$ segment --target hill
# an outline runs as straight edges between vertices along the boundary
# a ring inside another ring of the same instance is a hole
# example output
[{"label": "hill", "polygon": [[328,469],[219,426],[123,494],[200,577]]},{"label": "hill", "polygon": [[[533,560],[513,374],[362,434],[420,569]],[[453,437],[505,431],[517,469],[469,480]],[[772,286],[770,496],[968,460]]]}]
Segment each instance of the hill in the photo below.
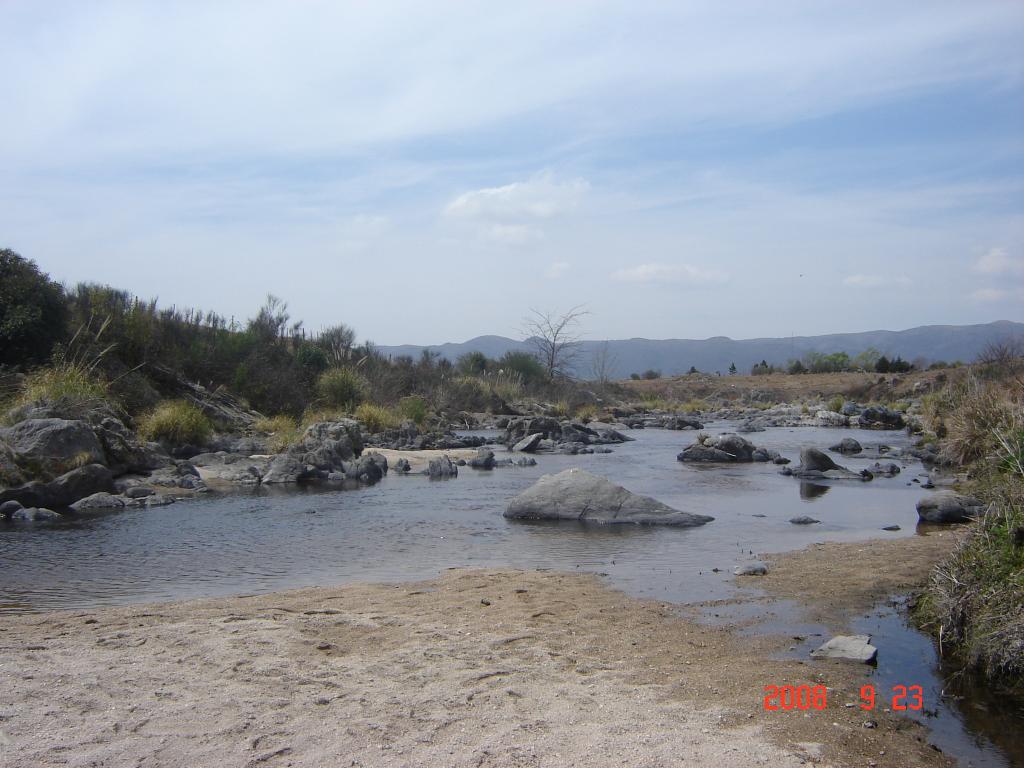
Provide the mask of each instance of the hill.
[{"label": "hill", "polygon": [[[681,339],[654,340],[641,338],[601,341],[590,340],[582,342],[575,368],[576,375],[589,376],[595,353],[606,344],[612,361],[612,376],[625,379],[630,373],[653,369],[668,375],[685,373],[693,366],[702,371],[725,373],[733,362],[740,371],[746,371],[762,360],[777,365],[812,352],[846,352],[852,357],[872,347],[889,357],[900,356],[907,360],[922,358],[928,361],[971,361],[989,343],[1024,337],[1024,323],[997,321],[988,324],[922,326],[900,331],[878,330],[853,333],[736,340],[721,336],[701,340]],[[511,350],[529,349],[528,342],[487,334],[462,342],[427,346],[407,345],[377,347],[380,352],[391,357],[406,356],[418,357],[426,348],[452,361],[471,351],[479,351],[494,359]]]}]

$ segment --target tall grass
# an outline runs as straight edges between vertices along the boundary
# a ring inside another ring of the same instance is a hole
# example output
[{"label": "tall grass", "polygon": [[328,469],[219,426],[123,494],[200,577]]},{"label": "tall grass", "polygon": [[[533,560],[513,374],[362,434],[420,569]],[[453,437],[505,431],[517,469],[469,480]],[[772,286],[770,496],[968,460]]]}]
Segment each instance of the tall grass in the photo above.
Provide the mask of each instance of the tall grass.
[{"label": "tall grass", "polygon": [[195,404],[182,400],[163,401],[152,411],[141,417],[139,421],[139,433],[149,440],[165,442],[174,445],[203,445],[207,443],[213,430],[209,420]]},{"label": "tall grass", "polygon": [[371,434],[399,427],[401,422],[399,414],[393,409],[369,403],[363,403],[355,410],[355,418],[364,425]]},{"label": "tall grass", "polygon": [[286,414],[273,417],[260,419],[254,425],[255,430],[268,434],[267,446],[273,453],[279,453],[284,451],[299,440],[302,430],[296,420]]},{"label": "tall grass", "polygon": [[919,620],[936,632],[946,655],[954,655],[995,682],[1024,694],[1024,392],[1013,380],[983,381],[969,376],[964,382],[924,399],[923,416],[928,426],[942,436],[942,451],[950,458],[968,467],[972,480],[967,490],[989,504],[987,513],[973,525],[952,554],[937,567],[917,613]]}]

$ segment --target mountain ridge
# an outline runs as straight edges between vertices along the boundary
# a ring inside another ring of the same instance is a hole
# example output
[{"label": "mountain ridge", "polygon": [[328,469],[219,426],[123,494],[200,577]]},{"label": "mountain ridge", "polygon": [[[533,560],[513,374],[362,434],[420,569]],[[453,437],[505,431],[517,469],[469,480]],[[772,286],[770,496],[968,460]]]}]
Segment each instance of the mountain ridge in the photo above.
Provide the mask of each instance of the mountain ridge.
[{"label": "mountain ridge", "polygon": [[[743,339],[715,336],[704,339],[669,338],[663,339],[632,338],[582,341],[572,371],[576,376],[587,377],[591,372],[595,353],[606,347],[612,363],[610,375],[621,379],[652,368],[670,376],[685,373],[693,366],[702,371],[725,373],[733,363],[743,373],[762,360],[778,365],[811,352],[827,353],[844,352],[854,356],[871,347],[888,356],[900,356],[908,360],[923,358],[929,361],[971,361],[989,344],[1024,338],[1024,323],[1001,320],[988,323],[968,325],[926,325],[895,331],[883,329],[812,336],[766,337]],[[488,357],[497,358],[509,351],[530,350],[529,342],[492,334],[484,334],[462,342],[447,342],[435,345],[381,345],[376,348],[385,355],[418,357],[427,348],[454,362],[462,355],[472,351],[484,352]]]}]

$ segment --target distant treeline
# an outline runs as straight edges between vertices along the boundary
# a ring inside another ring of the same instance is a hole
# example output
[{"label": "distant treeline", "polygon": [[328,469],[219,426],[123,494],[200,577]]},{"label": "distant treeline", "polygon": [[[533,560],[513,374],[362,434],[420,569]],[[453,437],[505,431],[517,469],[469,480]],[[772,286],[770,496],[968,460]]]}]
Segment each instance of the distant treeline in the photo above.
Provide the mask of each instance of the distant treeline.
[{"label": "distant treeline", "polygon": [[[939,369],[962,366],[963,362],[948,363],[944,361],[929,362],[922,360],[913,362],[906,361],[900,355],[890,358],[872,347],[851,358],[847,352],[823,353],[809,352],[799,359],[791,359],[784,365],[769,364],[765,359],[751,367],[750,374],[756,376],[778,373],[798,374],[811,373],[827,373],[857,371],[884,373],[901,373],[921,369]],[[641,373],[630,374],[633,380],[651,380],[661,378],[662,374],[659,370],[650,369]],[[736,375],[740,372],[734,362],[728,369],[728,375]],[[702,373],[692,365],[688,372],[689,375]],[[715,371],[716,375],[721,375],[721,371]]]}]

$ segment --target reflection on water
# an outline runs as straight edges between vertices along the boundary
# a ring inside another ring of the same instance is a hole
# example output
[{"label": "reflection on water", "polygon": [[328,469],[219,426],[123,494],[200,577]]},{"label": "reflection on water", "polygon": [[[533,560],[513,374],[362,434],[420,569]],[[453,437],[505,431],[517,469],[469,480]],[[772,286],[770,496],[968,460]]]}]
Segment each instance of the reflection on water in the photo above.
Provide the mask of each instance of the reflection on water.
[{"label": "reflection on water", "polygon": [[814,501],[829,492],[831,486],[815,483],[805,481],[801,481],[799,487],[799,495],[802,501]]}]

